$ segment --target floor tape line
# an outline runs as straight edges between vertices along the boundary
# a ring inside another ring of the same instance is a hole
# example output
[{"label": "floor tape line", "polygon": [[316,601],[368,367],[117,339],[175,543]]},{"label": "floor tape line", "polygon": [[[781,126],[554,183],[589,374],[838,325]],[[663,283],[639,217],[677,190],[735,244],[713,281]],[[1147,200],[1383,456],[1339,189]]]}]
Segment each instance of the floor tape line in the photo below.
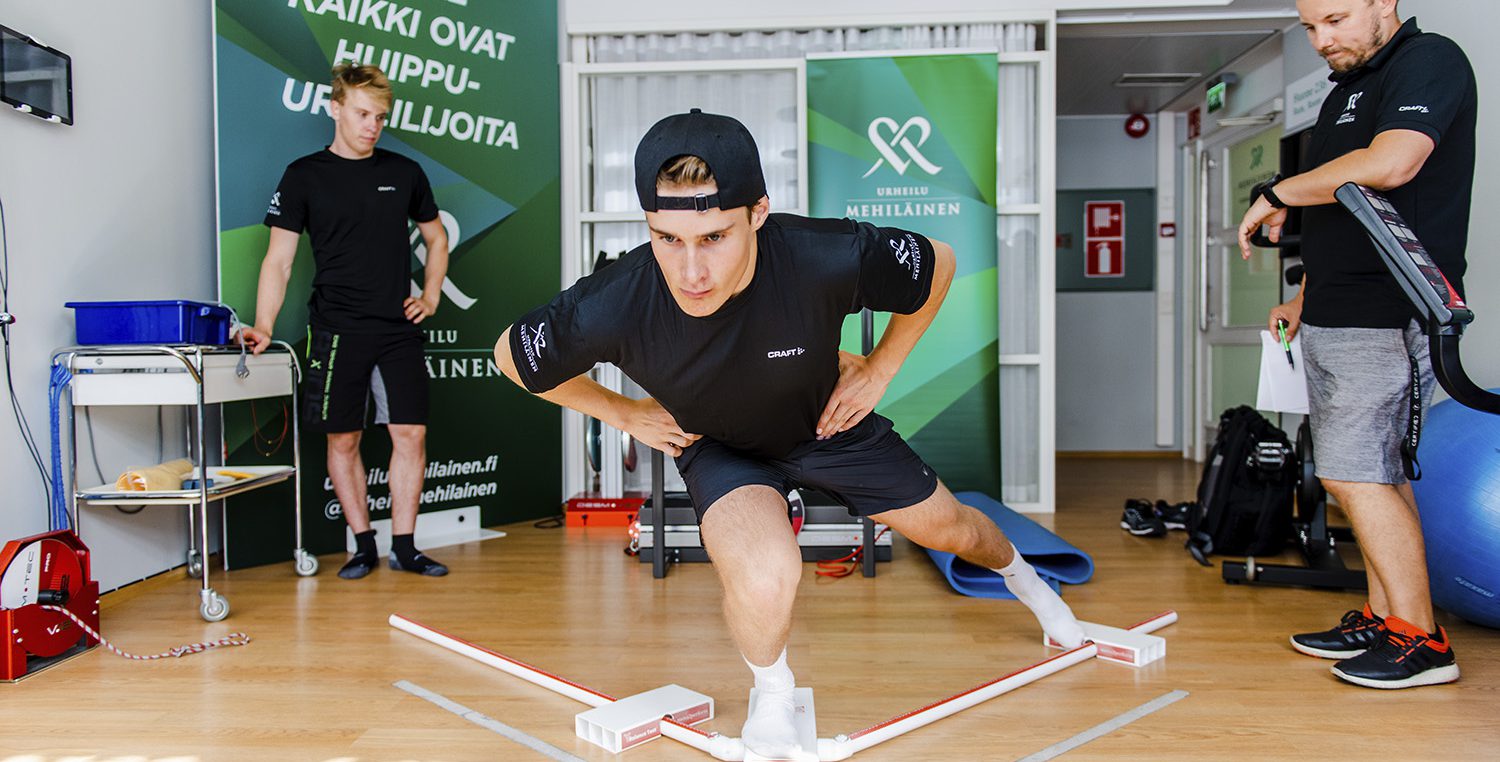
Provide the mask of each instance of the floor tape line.
[{"label": "floor tape line", "polygon": [[1070,738],[1022,758],[1017,762],[1044,762],[1051,760],[1076,748],[1106,735],[1139,719],[1162,709],[1188,696],[1189,692],[1181,690],[1175,690],[1100,724],[1086,730]]},{"label": "floor tape line", "polygon": [[527,747],[551,759],[563,762],[586,762],[581,758],[567,752],[521,731],[408,681],[402,680],[392,684],[396,688],[423,699],[478,726],[483,727],[503,736],[514,742]]}]

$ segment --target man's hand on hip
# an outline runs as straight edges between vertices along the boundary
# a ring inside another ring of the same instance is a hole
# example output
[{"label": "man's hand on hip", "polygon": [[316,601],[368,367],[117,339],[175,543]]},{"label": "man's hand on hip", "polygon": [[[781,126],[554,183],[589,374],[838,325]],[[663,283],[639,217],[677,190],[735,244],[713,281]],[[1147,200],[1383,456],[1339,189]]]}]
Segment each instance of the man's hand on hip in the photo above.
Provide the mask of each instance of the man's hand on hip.
[{"label": "man's hand on hip", "polygon": [[436,313],[438,298],[429,299],[425,295],[421,297],[409,297],[405,300],[403,305],[405,317],[415,324],[419,324],[426,318]]},{"label": "man's hand on hip", "polygon": [[683,449],[700,439],[701,435],[684,432],[673,416],[653,398],[629,400],[621,428],[637,440],[672,457],[680,456]]},{"label": "man's hand on hip", "polygon": [[819,419],[816,430],[818,439],[825,439],[855,426],[872,411],[884,394],[892,378],[875,367],[866,356],[839,351],[839,379],[834,390]]}]

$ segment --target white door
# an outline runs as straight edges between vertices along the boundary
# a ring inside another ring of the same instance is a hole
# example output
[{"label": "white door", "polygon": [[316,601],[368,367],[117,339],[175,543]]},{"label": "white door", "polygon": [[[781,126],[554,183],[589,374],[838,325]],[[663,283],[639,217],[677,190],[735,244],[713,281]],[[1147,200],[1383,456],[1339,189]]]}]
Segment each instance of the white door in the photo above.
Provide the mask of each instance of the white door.
[{"label": "white door", "polygon": [[1281,301],[1279,254],[1276,249],[1256,249],[1248,262],[1241,259],[1237,241],[1237,226],[1248,206],[1251,187],[1271,177],[1278,170],[1281,127],[1279,123],[1268,126],[1224,128],[1197,142],[1193,158],[1195,217],[1193,252],[1195,284],[1192,423],[1188,431],[1192,457],[1200,461],[1211,446],[1221,412],[1236,405],[1255,405],[1260,359],[1260,330],[1264,328],[1268,311]]}]

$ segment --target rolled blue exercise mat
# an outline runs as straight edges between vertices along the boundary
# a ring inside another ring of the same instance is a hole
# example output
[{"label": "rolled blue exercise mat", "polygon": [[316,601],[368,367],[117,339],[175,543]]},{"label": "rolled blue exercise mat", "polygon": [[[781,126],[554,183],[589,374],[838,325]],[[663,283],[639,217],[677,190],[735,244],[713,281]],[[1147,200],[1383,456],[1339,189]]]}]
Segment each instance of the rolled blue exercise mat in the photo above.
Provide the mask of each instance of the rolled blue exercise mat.
[{"label": "rolled blue exercise mat", "polygon": [[[976,492],[960,492],[955,495],[959,501],[975,508],[993,520],[1010,539],[1023,556],[1049,585],[1060,592],[1060,583],[1079,584],[1086,582],[1092,577],[1094,567],[1092,558],[1051,531],[984,494]],[[956,592],[974,597],[1015,599],[1014,595],[1006,588],[1003,578],[994,572],[966,562],[949,553],[924,549]]]}]

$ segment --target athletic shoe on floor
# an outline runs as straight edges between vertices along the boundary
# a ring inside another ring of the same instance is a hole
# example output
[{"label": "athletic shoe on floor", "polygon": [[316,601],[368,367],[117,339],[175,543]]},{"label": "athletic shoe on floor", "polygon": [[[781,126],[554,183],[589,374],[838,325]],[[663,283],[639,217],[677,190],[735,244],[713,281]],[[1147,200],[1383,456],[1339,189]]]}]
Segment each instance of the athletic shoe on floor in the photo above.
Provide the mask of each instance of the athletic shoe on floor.
[{"label": "athletic shoe on floor", "polygon": [[1359,655],[1382,641],[1385,636],[1385,621],[1374,615],[1367,603],[1362,610],[1349,610],[1336,627],[1326,631],[1293,635],[1290,639],[1292,647],[1303,654],[1326,659],[1348,659]]},{"label": "athletic shoe on floor", "polygon": [[1135,536],[1161,537],[1167,533],[1167,529],[1161,518],[1156,512],[1155,506],[1151,502],[1141,499],[1127,499],[1125,503],[1125,507],[1120,522],[1121,528]]},{"label": "athletic shoe on floor", "polygon": [[450,572],[446,566],[432,559],[421,552],[416,552],[410,559],[399,559],[394,551],[389,557],[388,562],[391,569],[411,572],[425,576],[445,576]]},{"label": "athletic shoe on floor", "polygon": [[1169,530],[1185,530],[1191,510],[1197,504],[1189,502],[1181,502],[1174,504],[1170,504],[1163,500],[1158,500],[1156,504],[1158,515],[1160,515],[1165,526]]},{"label": "athletic shoe on floor", "polygon": [[359,552],[354,554],[338,572],[338,577],[353,580],[362,578],[370,574],[375,568],[378,563],[378,557],[372,553]]},{"label": "athletic shoe on floor", "polygon": [[1334,675],[1347,682],[1366,687],[1382,689],[1397,689],[1454,682],[1459,679],[1459,670],[1445,631],[1440,626],[1437,633],[1429,634],[1395,616],[1385,618],[1385,639],[1358,656],[1338,662],[1330,669]]}]

